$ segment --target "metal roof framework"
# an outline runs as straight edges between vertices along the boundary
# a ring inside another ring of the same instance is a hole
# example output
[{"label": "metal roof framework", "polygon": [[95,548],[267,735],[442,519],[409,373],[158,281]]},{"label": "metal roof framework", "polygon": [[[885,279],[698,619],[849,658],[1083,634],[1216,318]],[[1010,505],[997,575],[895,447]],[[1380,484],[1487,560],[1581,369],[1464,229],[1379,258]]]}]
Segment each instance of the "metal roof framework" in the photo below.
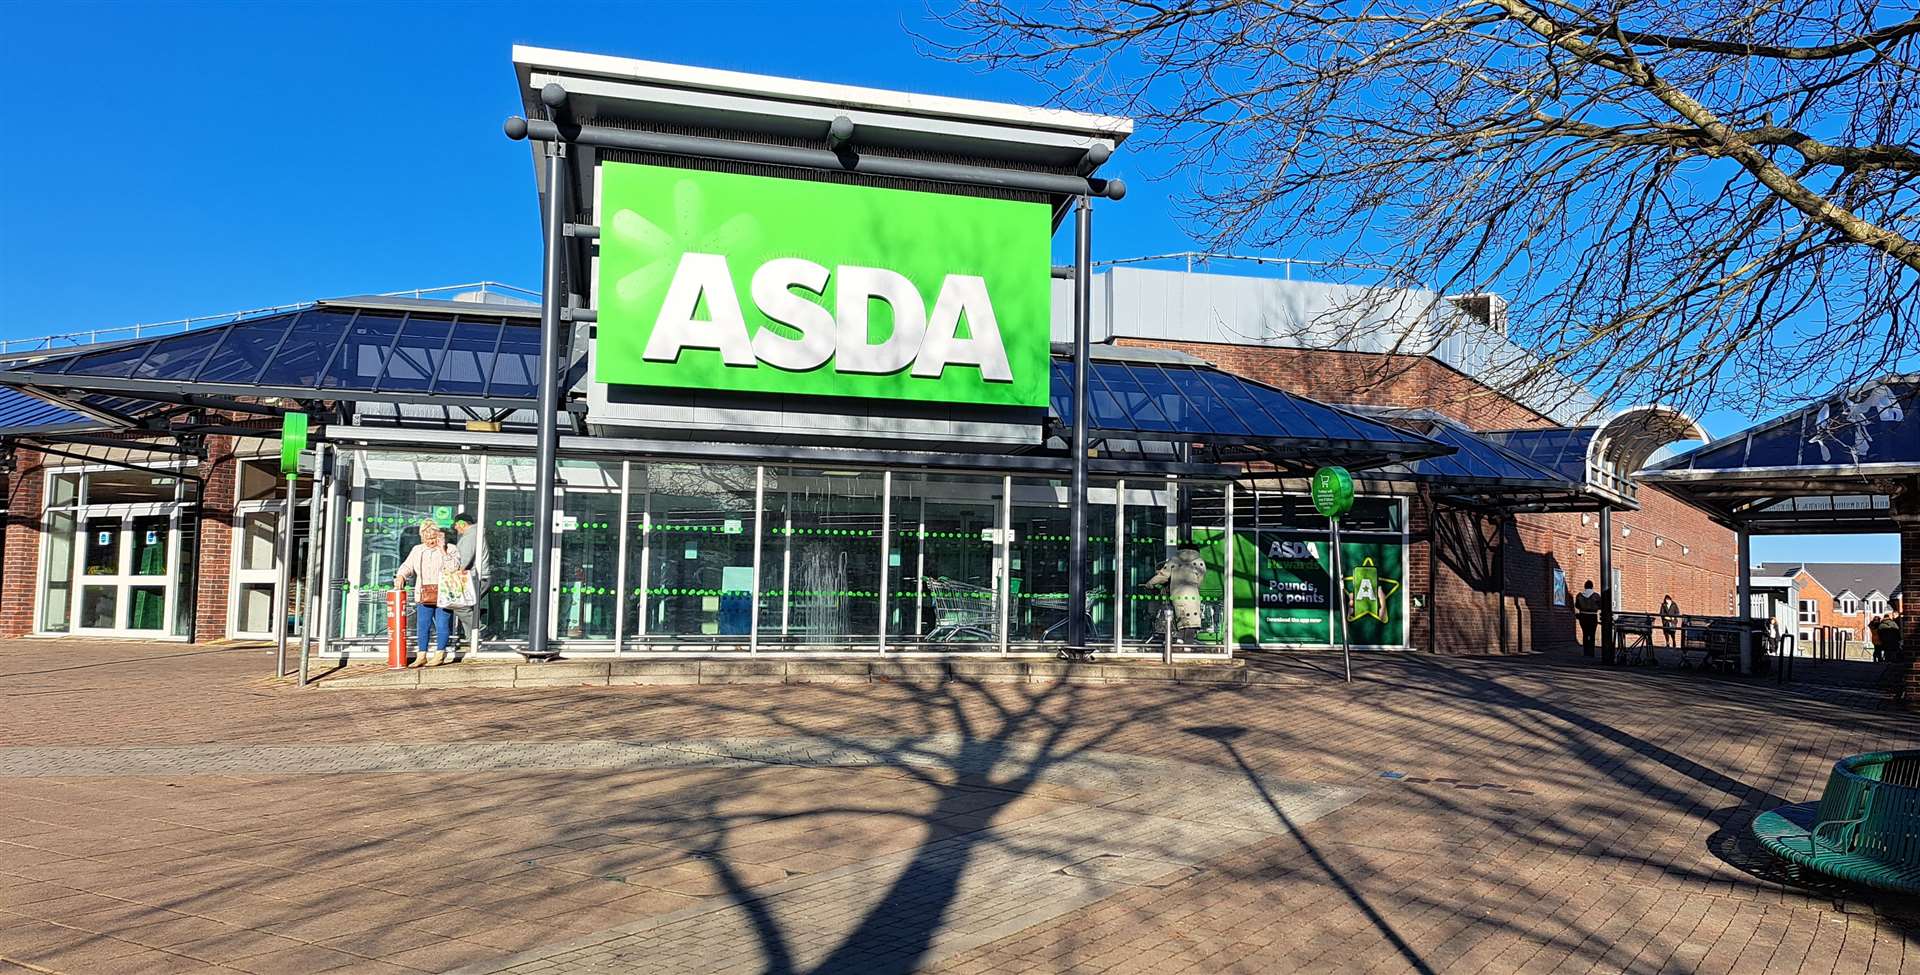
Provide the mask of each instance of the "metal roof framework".
[{"label": "metal roof framework", "polygon": [[1379,484],[1407,484],[1427,487],[1436,497],[1454,506],[1508,512],[1574,511],[1598,510],[1609,502],[1583,483],[1535,462],[1453,420],[1425,410],[1414,411],[1374,407],[1360,411],[1454,448],[1451,454],[1411,461],[1367,472],[1366,481]]},{"label": "metal roof framework", "polygon": [[1660,449],[1678,441],[1709,439],[1703,427],[1689,416],[1668,406],[1643,405],[1621,409],[1599,425],[1542,427],[1491,431],[1479,434],[1509,452],[1557,473],[1615,509],[1636,509],[1638,483],[1633,475]]},{"label": "metal roof framework", "polygon": [[1723,524],[1756,534],[1887,533],[1899,530],[1896,519],[1903,494],[1920,504],[1920,374],[1903,374],[1865,383],[1838,395],[1655,464],[1635,475],[1695,505]]},{"label": "metal roof framework", "polygon": [[[158,405],[259,407],[262,400],[313,410],[323,404],[350,404],[378,425],[451,428],[473,419],[515,424],[537,414],[538,329],[534,311],[400,297],[333,302],[175,334],[0,364],[0,378],[25,422],[40,423],[49,433],[135,428],[138,412]],[[1092,363],[1090,428],[1112,458],[1185,465],[1253,463],[1296,472],[1335,462],[1356,469],[1441,456],[1458,448],[1388,424],[1218,370],[1196,358],[1117,353]],[[1052,363],[1051,426],[1061,430],[1072,424],[1072,360],[1057,356]],[[120,404],[108,423],[64,409],[47,400]],[[577,396],[564,410],[580,412],[586,362],[579,356],[562,386]]]},{"label": "metal roof framework", "polygon": [[[1196,362],[1158,361],[1139,356],[1117,359],[1096,356],[1089,364],[1089,435],[1113,455],[1174,458],[1217,464],[1259,464],[1272,471],[1304,474],[1319,466],[1336,464],[1358,470],[1453,453],[1454,448],[1425,436]],[[1072,359],[1057,356],[1052,360],[1050,408],[1053,422],[1061,430],[1073,424]]]}]

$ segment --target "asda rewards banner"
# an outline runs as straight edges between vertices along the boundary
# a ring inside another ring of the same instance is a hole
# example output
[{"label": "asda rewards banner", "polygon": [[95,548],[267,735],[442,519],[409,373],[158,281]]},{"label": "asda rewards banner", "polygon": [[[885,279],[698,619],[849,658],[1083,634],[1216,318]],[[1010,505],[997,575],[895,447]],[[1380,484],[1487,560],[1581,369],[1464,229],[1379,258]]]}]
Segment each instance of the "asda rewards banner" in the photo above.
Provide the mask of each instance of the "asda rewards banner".
[{"label": "asda rewards banner", "polygon": [[1033,407],[1046,406],[1049,391],[1050,211],[1045,204],[621,163],[601,164],[595,375],[603,383]]},{"label": "asda rewards banner", "polygon": [[[1257,552],[1257,641],[1278,644],[1327,644],[1339,642],[1339,631],[1332,628],[1333,598],[1328,542],[1322,536],[1258,530],[1251,541]],[[1342,573],[1347,602],[1345,620],[1352,644],[1360,646],[1400,646],[1405,644],[1403,545],[1398,541],[1342,538]]]}]

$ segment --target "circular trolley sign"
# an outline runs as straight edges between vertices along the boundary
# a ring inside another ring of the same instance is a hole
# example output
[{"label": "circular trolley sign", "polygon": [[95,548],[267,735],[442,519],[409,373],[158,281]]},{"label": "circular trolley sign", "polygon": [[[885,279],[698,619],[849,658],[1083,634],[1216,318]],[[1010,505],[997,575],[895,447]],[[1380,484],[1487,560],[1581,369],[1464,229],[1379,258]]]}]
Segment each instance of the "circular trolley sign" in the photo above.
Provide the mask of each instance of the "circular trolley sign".
[{"label": "circular trolley sign", "polygon": [[1338,518],[1352,508],[1354,499],[1354,486],[1351,474],[1341,466],[1320,467],[1314,474],[1311,483],[1311,496],[1315,509],[1322,515],[1329,518]]}]

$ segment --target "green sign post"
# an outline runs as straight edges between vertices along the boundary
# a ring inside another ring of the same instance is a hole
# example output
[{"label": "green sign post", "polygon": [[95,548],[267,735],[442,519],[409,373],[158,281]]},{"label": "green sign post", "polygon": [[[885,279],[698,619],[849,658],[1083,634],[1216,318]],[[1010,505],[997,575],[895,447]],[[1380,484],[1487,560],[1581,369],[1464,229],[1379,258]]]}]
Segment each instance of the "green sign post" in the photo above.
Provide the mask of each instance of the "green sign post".
[{"label": "green sign post", "polygon": [[1049,397],[1051,214],[1046,204],[835,183],[610,162],[601,164],[594,375],[599,382],[776,394],[805,394],[1043,408]]},{"label": "green sign post", "polygon": [[1331,581],[1335,599],[1332,616],[1340,630],[1346,682],[1351,683],[1351,661],[1347,617],[1346,579],[1341,568],[1341,546],[1339,534],[1339,518],[1353,507],[1354,487],[1351,473],[1339,466],[1328,466],[1317,469],[1311,481],[1311,495],[1316,510],[1329,519],[1331,558]]}]

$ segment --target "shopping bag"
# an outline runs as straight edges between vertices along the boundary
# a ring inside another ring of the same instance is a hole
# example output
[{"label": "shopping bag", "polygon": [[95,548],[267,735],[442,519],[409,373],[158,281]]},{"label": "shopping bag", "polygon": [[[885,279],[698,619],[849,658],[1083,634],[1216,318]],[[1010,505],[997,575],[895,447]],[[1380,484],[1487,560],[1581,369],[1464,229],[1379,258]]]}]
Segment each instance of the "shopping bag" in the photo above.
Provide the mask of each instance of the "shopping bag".
[{"label": "shopping bag", "polygon": [[475,594],[470,570],[456,570],[443,573],[439,594],[438,605],[450,609],[457,609],[471,607],[475,604]]}]

